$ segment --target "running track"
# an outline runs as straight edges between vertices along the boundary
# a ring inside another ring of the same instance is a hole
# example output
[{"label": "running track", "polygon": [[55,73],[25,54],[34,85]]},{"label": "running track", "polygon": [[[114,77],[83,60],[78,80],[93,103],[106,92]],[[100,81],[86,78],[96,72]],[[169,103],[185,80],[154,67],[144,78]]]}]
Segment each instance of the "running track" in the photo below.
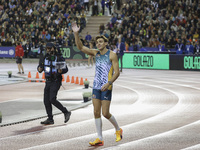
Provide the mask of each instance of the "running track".
[{"label": "running track", "polygon": [[[177,150],[181,149],[188,150],[200,149],[200,92],[200,83],[199,72],[189,71],[177,71],[155,70],[144,70],[124,69],[120,76],[114,84],[113,94],[113,98],[111,106],[111,113],[114,115],[123,131],[123,139],[119,142],[115,142],[115,131],[110,122],[103,118],[103,126],[104,146],[98,147],[91,147],[87,142],[92,141],[96,138],[96,131],[93,116],[93,109],[92,105],[72,111],[72,115],[70,121],[66,124],[63,123],[63,115],[55,115],[55,125],[45,126],[40,125],[41,119],[13,125],[9,126],[0,127],[0,150],[16,150],[20,149],[29,150],[91,150],[100,150],[98,149],[108,150]],[[86,77],[92,82],[94,73],[94,68],[90,68],[85,66],[78,66],[76,67],[71,67],[68,74]],[[75,85],[71,86],[70,83],[65,83],[64,87],[78,88]],[[25,64],[25,67],[29,66],[33,71],[36,64]],[[24,87],[22,83],[17,85],[22,88]],[[43,91],[42,89],[39,97],[40,99]]]}]

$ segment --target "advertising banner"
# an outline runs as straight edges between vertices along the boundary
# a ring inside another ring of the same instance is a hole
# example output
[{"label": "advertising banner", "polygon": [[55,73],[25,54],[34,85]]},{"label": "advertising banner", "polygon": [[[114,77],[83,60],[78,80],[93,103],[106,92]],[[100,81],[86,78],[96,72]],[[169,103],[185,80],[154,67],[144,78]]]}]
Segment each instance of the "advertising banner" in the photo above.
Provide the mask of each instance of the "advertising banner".
[{"label": "advertising banner", "polygon": [[200,69],[200,56],[196,55],[170,55],[170,70],[190,70],[199,71]]},{"label": "advertising banner", "polygon": [[63,56],[63,58],[68,59],[87,59],[88,57],[88,55],[84,53],[79,50],[78,50],[76,46],[69,46],[67,47],[60,47],[60,50]]},{"label": "advertising banner", "polygon": [[0,47],[0,57],[15,57],[15,47]]},{"label": "advertising banner", "polygon": [[[129,68],[146,69],[164,69],[168,70],[169,68],[169,54],[160,54],[142,53],[125,53],[123,57],[123,68]],[[119,64],[121,64],[120,61]]]}]

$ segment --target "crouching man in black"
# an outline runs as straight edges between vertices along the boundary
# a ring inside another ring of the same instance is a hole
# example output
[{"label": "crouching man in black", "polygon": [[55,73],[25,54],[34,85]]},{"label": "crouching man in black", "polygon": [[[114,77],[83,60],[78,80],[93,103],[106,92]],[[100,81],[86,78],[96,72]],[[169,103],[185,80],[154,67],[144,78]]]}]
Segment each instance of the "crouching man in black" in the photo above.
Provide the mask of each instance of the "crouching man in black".
[{"label": "crouching man in black", "polygon": [[48,118],[44,121],[43,121],[40,123],[45,125],[54,124],[53,116],[52,111],[52,104],[64,113],[64,123],[66,123],[70,118],[71,112],[70,112],[57,100],[57,96],[58,90],[59,90],[62,83],[62,74],[64,74],[68,72],[68,70],[67,66],[61,69],[56,66],[56,63],[65,61],[63,57],[58,52],[56,49],[56,48],[53,43],[47,43],[46,46],[46,54],[42,59],[40,56],[40,60],[39,65],[37,68],[37,69],[40,74],[43,70],[45,73],[45,77],[46,81],[44,91],[44,103],[47,115],[48,115]]}]

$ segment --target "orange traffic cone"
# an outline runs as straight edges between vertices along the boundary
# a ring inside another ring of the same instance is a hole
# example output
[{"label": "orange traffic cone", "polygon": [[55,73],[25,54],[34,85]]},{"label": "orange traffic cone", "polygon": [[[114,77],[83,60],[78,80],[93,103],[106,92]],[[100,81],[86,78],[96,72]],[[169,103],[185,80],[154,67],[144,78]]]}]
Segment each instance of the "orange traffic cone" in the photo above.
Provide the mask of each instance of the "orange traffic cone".
[{"label": "orange traffic cone", "polygon": [[[37,71],[36,75],[36,79],[39,79],[39,73]],[[39,80],[36,80],[36,82],[39,82]]]},{"label": "orange traffic cone", "polygon": [[36,75],[36,79],[39,79],[39,73],[37,71]]},{"label": "orange traffic cone", "polygon": [[62,76],[62,82],[66,81],[65,80],[63,73]]},{"label": "orange traffic cone", "polygon": [[29,78],[31,78],[31,72],[29,70],[28,77]]},{"label": "orange traffic cone", "polygon": [[74,76],[72,76],[71,81],[71,83],[74,83]]},{"label": "orange traffic cone", "polygon": [[79,84],[79,80],[77,76],[76,79],[75,84]]},{"label": "orange traffic cone", "polygon": [[66,81],[66,82],[70,82],[70,79],[68,74]]},{"label": "orange traffic cone", "polygon": [[80,85],[81,85],[85,84],[83,82],[83,78],[81,76]]}]

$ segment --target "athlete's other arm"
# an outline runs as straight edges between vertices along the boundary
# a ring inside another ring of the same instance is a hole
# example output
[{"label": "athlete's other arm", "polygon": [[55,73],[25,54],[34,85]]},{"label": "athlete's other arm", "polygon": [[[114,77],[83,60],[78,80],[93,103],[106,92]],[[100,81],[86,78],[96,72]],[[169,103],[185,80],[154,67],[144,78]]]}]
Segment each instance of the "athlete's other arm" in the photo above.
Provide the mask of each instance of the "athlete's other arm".
[{"label": "athlete's other arm", "polygon": [[112,63],[114,71],[114,73],[112,77],[109,81],[109,82],[102,86],[101,90],[104,91],[106,91],[110,85],[111,82],[111,84],[119,77],[120,73],[119,70],[119,66],[118,59],[116,53],[115,53],[112,51],[110,51],[110,59]]},{"label": "athlete's other arm", "polygon": [[72,29],[74,33],[75,38],[75,42],[78,49],[84,53],[88,54],[89,55],[95,56],[97,52],[98,51],[94,49],[90,49],[87,47],[83,46],[83,45],[79,37],[79,33],[78,33],[80,29],[80,26],[79,28],[75,22],[73,23],[72,24]]}]

